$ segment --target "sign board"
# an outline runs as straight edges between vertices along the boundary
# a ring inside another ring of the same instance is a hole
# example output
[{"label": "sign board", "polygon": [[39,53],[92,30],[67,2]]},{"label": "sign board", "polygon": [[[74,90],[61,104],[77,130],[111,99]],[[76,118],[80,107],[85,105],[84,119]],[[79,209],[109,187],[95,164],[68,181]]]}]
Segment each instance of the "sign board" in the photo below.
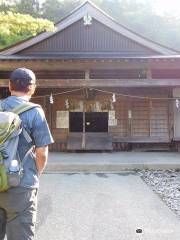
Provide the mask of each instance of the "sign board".
[{"label": "sign board", "polygon": [[117,126],[117,119],[109,119],[108,124],[110,126]]},{"label": "sign board", "polygon": [[111,110],[110,112],[109,110],[109,119],[115,120],[115,111]]},{"label": "sign board", "polygon": [[173,91],[173,97],[175,98],[176,97],[180,98],[180,88],[174,88]]},{"label": "sign board", "polygon": [[69,111],[57,111],[56,114],[56,128],[69,128]]}]

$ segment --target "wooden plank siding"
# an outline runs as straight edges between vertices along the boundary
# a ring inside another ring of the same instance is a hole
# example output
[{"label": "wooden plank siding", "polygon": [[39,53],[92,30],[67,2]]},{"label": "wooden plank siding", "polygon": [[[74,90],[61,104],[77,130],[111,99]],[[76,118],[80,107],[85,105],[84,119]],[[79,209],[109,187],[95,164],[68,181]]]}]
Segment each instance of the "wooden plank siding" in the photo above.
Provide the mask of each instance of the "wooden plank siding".
[{"label": "wooden plank siding", "polygon": [[152,106],[150,106],[150,136],[155,137],[160,137],[166,139],[170,138],[169,137],[169,112],[168,103],[167,101],[163,101],[157,100],[159,101],[154,101],[152,102]]},{"label": "wooden plank siding", "polygon": [[131,103],[132,118],[131,119],[131,136],[134,137],[150,137],[150,133],[149,135],[150,129],[150,116],[149,101],[145,100],[136,100]]},{"label": "wooden plank siding", "polygon": [[[116,113],[118,121],[118,125],[115,127],[110,127],[109,129],[112,134],[115,141],[126,142],[166,142],[170,141],[169,123],[170,125],[169,118],[169,105],[168,101],[154,100],[153,101],[149,100],[137,100],[131,101],[125,100],[121,100],[121,104],[120,102],[116,104]],[[129,109],[132,113],[132,118],[128,120],[128,113]]]},{"label": "wooden plank siding", "polygon": [[30,56],[35,55],[55,55],[68,53],[68,55],[75,55],[81,53],[85,56],[89,53],[92,55],[94,53],[107,53],[112,56],[121,55],[155,55],[158,53],[122,35],[106,26],[93,18],[93,24],[89,27],[85,27],[82,19],[71,25],[65,29],[46,39],[28,48],[23,50],[18,53],[20,55],[26,55]]},{"label": "wooden plank siding", "polygon": [[[169,102],[166,100],[144,100],[124,98],[118,98],[116,103],[114,105],[115,114],[117,121],[117,126],[109,126],[108,132],[112,135],[113,142],[126,143],[166,143],[170,142],[170,132],[169,109]],[[69,129],[60,129],[56,128],[56,111],[67,111],[65,104],[65,100],[68,99],[71,104],[70,104],[73,108],[77,107],[79,101],[83,101],[86,104],[92,105],[91,104],[96,101],[99,101],[109,107],[108,103],[109,101],[109,97],[102,95],[96,95],[94,99],[89,101],[85,99],[83,95],[76,94],[78,95],[72,95],[58,96],[54,98],[54,103],[55,104],[51,105],[52,115],[51,130],[56,143],[56,144],[51,147],[52,150],[58,148],[58,142],[65,151],[67,146],[67,142],[69,134]],[[132,113],[132,119],[128,118],[129,115],[128,112],[130,109]],[[91,110],[86,106],[87,111]],[[70,109],[69,109],[71,111],[75,111]]]}]

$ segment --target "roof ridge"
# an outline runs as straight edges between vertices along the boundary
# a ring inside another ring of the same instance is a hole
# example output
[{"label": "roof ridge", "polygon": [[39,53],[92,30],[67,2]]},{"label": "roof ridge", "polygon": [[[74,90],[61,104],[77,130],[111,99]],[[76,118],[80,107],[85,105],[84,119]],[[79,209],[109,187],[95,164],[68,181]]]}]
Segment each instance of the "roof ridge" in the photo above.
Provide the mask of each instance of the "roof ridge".
[{"label": "roof ridge", "polygon": [[[74,9],[65,17],[55,24],[56,28],[57,26],[57,31],[51,32],[45,32],[45,31],[40,33],[34,37],[31,37],[28,39],[12,45],[6,48],[1,50],[0,53],[3,54],[8,55],[17,53],[46,39],[61,31],[73,23],[73,21],[75,22],[82,18],[84,13],[90,11],[90,15],[91,14],[95,16],[91,16],[97,20],[98,20],[98,17],[107,20],[108,24],[108,25],[104,22],[99,20],[101,23],[109,27],[113,30],[114,30],[120,34],[122,34],[126,37],[144,46],[161,54],[174,54],[174,55],[178,54],[178,51],[172,48],[166,46],[162,44],[149,39],[134,31],[120,23],[101,9],[91,1],[89,0],[84,1],[84,2]],[[64,23],[67,22],[66,24]]]}]

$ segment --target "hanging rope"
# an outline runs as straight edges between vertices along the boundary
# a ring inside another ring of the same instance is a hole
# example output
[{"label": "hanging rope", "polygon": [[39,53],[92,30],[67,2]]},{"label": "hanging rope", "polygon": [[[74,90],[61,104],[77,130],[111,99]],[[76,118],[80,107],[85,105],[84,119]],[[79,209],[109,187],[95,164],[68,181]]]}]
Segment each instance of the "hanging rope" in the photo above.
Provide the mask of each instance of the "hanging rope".
[{"label": "hanging rope", "polygon": [[[118,93],[110,91],[108,91],[96,88],[89,88],[87,89],[92,90],[103,93],[111,95],[112,95],[116,94],[114,95],[121,97],[134,98],[138,99],[155,100],[178,100],[176,99],[180,100],[180,97],[173,98],[165,97],[153,97],[141,96],[126,94]],[[65,94],[74,92],[83,91],[88,88],[79,88],[79,89],[70,90],[58,93],[56,93],[52,94],[52,96],[65,95]],[[38,98],[40,98],[49,97],[51,94],[47,95],[45,95],[32,97],[33,99]]]},{"label": "hanging rope", "polygon": [[[63,92],[52,94],[52,96],[64,95],[65,94],[79,91],[84,90],[84,88],[79,88],[81,89],[76,89]],[[39,98],[49,97],[51,94],[47,95],[39,96],[32,97],[32,99]]]},{"label": "hanging rope", "polygon": [[[179,99],[177,98],[171,98],[163,97],[165,98],[152,97],[140,96],[134,95],[124,94],[108,91],[99,89],[93,88],[93,90],[98,91],[104,93],[113,95],[114,93],[116,96],[125,97],[134,98],[141,99],[156,100],[174,100]],[[180,99],[180,96],[179,98]]]}]

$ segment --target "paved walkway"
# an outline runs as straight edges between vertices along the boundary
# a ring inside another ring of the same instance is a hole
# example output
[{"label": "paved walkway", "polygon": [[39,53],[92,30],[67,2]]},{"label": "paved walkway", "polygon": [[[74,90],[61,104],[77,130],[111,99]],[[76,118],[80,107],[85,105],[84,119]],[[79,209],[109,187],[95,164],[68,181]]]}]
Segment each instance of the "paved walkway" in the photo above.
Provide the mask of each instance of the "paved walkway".
[{"label": "paved walkway", "polygon": [[123,170],[127,170],[129,171],[133,170],[152,169],[180,169],[180,153],[158,152],[115,152],[111,153],[50,153],[49,158],[48,164],[46,170],[46,171],[57,172],[118,172]]},{"label": "paved walkway", "polygon": [[[141,179],[138,175],[125,172],[121,174],[43,174],[41,181],[41,186],[39,196],[39,210],[36,240],[42,240],[46,239],[55,240],[169,240],[171,239],[176,240],[180,239],[180,221],[176,216],[160,199]],[[142,229],[142,233],[136,233],[136,229]]]}]

